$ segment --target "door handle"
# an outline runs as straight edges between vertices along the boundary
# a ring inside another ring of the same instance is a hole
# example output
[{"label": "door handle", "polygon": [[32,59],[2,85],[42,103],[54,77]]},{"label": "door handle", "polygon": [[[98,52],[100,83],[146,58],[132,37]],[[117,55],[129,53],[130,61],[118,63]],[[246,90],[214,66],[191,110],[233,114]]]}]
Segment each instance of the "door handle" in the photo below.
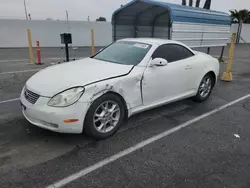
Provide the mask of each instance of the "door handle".
[{"label": "door handle", "polygon": [[192,66],[188,65],[184,68],[187,70],[193,69],[192,68]]}]

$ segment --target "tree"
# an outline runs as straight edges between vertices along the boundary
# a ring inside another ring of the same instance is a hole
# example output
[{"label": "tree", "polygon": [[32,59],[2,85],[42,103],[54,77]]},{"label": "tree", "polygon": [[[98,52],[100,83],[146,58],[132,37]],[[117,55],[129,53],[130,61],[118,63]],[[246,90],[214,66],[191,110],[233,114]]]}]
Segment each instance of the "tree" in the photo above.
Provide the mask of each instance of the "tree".
[{"label": "tree", "polygon": [[200,0],[197,0],[196,3],[196,7],[199,7],[200,5]]},{"label": "tree", "polygon": [[235,23],[239,23],[241,22],[246,23],[250,23],[250,11],[246,10],[248,9],[244,9],[242,10],[238,10],[240,11],[234,10],[230,10],[231,15],[232,19],[233,22]]},{"label": "tree", "polygon": [[[210,9],[211,5],[211,0],[206,0],[203,8],[206,9]],[[195,7],[199,7],[200,5],[201,0],[196,0],[196,2]],[[182,0],[182,5],[186,6],[187,3],[186,0]],[[189,0],[189,6],[193,6],[193,0]]]},{"label": "tree", "polygon": [[[186,0],[182,0],[182,5],[186,6],[187,5],[187,1]],[[196,7],[199,7],[200,3],[200,0],[196,0]],[[189,0],[189,6],[193,6],[193,0]]]},{"label": "tree", "polygon": [[106,18],[104,17],[100,17],[95,20],[97,21],[102,21],[106,22]]},{"label": "tree", "polygon": [[206,9],[210,10],[211,4],[211,0],[206,0],[203,8]]},{"label": "tree", "polygon": [[191,6],[192,8],[193,4],[193,0],[189,0],[189,6]]}]

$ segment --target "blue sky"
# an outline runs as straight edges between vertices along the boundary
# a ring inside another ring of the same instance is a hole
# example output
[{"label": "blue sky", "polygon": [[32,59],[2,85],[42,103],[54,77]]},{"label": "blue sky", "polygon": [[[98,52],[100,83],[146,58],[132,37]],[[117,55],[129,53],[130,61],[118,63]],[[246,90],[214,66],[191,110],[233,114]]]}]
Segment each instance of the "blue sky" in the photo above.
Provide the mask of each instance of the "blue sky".
[{"label": "blue sky", "polygon": [[[68,10],[70,20],[87,20],[87,17],[90,16],[90,20],[95,20],[98,16],[103,16],[110,20],[113,11],[120,7],[121,4],[126,4],[131,0],[26,0],[27,8],[29,13],[31,13],[32,19],[42,19],[51,18],[56,19],[65,20],[65,11]],[[0,8],[0,18],[14,18],[25,19],[23,0],[0,0],[1,5]],[[250,9],[250,0],[212,0],[212,9],[226,12],[230,9],[240,9],[245,8]],[[180,4],[182,0],[160,0],[162,1]],[[201,0],[201,4],[203,4],[205,0]]]}]

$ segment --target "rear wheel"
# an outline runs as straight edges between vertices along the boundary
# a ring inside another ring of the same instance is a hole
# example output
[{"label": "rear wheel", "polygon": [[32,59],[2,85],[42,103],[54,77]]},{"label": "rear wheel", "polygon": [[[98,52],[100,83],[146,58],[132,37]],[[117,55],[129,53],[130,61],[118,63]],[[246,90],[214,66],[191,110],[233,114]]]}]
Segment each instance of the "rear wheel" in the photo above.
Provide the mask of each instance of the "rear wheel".
[{"label": "rear wheel", "polygon": [[106,94],[97,99],[91,106],[86,116],[84,128],[85,132],[86,133],[91,136],[98,140],[103,139],[105,139],[111,136],[118,130],[122,123],[125,115],[125,108],[122,100],[117,95],[113,94]]},{"label": "rear wheel", "polygon": [[213,76],[212,74],[208,74],[204,76],[201,82],[197,93],[195,97],[194,96],[194,100],[198,102],[202,102],[208,99],[211,94],[214,84],[215,81]]}]

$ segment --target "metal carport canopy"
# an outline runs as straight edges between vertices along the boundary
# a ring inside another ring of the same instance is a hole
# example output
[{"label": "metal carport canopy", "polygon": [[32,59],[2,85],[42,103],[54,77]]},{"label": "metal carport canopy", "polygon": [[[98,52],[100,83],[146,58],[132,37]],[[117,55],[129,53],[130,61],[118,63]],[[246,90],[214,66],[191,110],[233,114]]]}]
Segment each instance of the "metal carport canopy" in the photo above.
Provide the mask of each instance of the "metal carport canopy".
[{"label": "metal carport canopy", "polygon": [[[152,31],[154,28],[154,26],[166,26],[170,28],[173,22],[180,22],[201,23],[208,24],[227,25],[231,25],[231,20],[230,16],[226,13],[215,11],[198,8],[169,3],[157,1],[149,0],[134,0],[115,11],[112,17],[112,24],[114,28],[114,33],[115,31],[116,25],[132,25],[136,28],[138,26],[152,26]],[[135,38],[136,36],[136,30],[135,32]],[[115,39],[115,32],[114,37]]]}]

